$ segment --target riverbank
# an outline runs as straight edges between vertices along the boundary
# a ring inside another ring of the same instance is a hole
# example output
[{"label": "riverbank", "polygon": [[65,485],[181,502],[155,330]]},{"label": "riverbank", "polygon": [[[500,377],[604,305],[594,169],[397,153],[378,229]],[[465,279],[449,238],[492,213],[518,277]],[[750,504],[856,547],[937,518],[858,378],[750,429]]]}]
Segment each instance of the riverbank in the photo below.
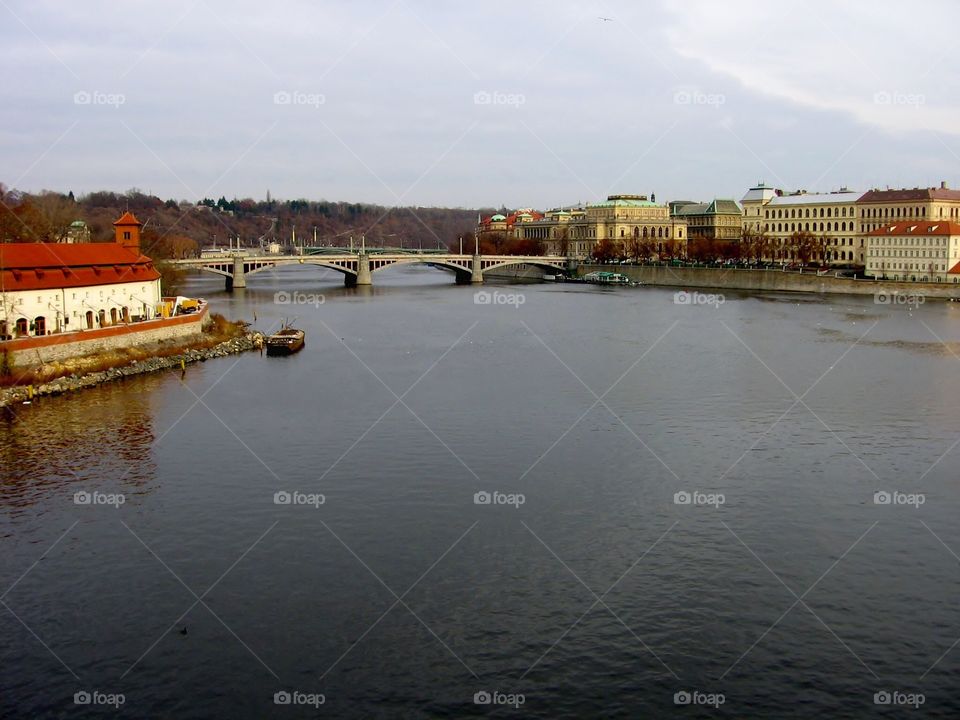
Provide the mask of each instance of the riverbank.
[{"label": "riverbank", "polygon": [[665,266],[582,264],[577,269],[578,277],[596,271],[616,271],[635,281],[648,285],[681,288],[703,288],[724,290],[815,293],[820,294],[882,295],[912,295],[932,299],[960,299],[960,284],[946,283],[900,282],[836,277],[829,274],[818,276],[815,271],[806,272],[728,268],[681,267]]},{"label": "riverbank", "polygon": [[[150,349],[142,348],[132,349],[127,353],[76,359],[71,362],[31,370],[31,375],[17,378],[28,382],[0,388],[0,407],[17,404],[44,396],[60,395],[128,377],[180,367],[195,363],[261,348],[263,344],[263,335],[258,332],[245,332],[242,325],[230,323],[237,334],[226,339],[224,335],[200,335],[187,342]],[[130,360],[133,353],[144,356]],[[46,373],[49,379],[42,379]]]}]

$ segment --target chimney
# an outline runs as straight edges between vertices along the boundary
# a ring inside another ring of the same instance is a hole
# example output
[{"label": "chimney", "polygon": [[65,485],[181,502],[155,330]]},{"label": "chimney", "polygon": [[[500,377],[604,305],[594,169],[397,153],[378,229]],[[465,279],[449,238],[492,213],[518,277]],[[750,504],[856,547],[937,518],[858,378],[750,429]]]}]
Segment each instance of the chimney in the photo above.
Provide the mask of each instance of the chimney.
[{"label": "chimney", "polygon": [[127,211],[118,220],[113,223],[115,230],[115,242],[128,250],[136,256],[139,257],[141,253],[140,246],[140,234],[142,225],[133,214]]}]

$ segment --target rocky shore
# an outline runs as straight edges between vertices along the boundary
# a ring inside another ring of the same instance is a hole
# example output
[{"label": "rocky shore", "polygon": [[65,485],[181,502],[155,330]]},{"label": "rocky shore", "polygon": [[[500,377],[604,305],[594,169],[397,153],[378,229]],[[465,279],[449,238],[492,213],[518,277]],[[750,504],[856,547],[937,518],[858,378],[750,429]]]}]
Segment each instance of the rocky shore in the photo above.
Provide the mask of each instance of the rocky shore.
[{"label": "rocky shore", "polygon": [[39,396],[57,395],[99,385],[103,383],[127,377],[164,370],[206,360],[244,352],[262,347],[264,336],[258,332],[253,332],[220,343],[211,347],[202,349],[189,349],[174,355],[155,357],[134,361],[127,365],[79,375],[64,376],[48,382],[31,386],[17,386],[0,389],[0,408],[26,401]]}]

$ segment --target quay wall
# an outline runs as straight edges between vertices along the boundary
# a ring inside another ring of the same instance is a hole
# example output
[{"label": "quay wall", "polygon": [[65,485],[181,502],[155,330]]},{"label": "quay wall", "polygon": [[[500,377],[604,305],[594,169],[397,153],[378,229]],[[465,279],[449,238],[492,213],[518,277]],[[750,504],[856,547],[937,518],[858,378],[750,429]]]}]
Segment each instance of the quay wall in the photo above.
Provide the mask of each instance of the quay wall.
[{"label": "quay wall", "polygon": [[0,349],[7,357],[8,362],[16,367],[42,364],[136,346],[179,339],[200,334],[204,323],[208,318],[208,306],[204,305],[198,312],[174,317],[73,332],[21,338],[0,342]]},{"label": "quay wall", "polygon": [[927,298],[960,299],[960,283],[898,282],[883,280],[867,280],[838,277],[829,274],[818,277],[815,271],[801,273],[794,271],[739,269],[628,265],[581,264],[576,272],[580,276],[596,271],[614,271],[647,285],[681,288],[700,288],[756,291],[853,294],[858,295],[892,294],[896,293],[921,295]]}]

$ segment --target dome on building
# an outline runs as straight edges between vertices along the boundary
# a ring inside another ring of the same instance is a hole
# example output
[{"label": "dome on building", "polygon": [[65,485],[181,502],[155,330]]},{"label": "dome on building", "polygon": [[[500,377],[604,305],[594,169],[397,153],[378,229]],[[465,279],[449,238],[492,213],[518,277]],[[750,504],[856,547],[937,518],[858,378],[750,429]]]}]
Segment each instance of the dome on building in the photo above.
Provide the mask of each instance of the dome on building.
[{"label": "dome on building", "polygon": [[506,219],[505,215],[499,214],[495,214],[497,215],[494,215],[489,219],[493,222],[498,222],[505,221]]}]

